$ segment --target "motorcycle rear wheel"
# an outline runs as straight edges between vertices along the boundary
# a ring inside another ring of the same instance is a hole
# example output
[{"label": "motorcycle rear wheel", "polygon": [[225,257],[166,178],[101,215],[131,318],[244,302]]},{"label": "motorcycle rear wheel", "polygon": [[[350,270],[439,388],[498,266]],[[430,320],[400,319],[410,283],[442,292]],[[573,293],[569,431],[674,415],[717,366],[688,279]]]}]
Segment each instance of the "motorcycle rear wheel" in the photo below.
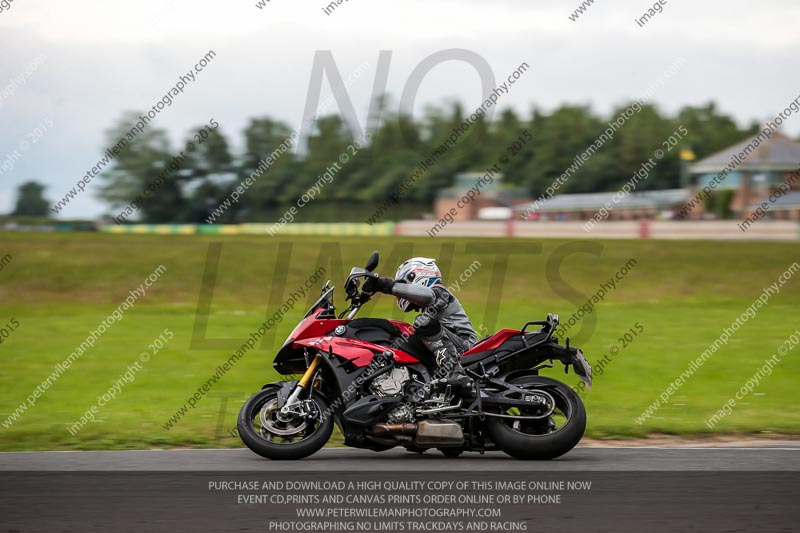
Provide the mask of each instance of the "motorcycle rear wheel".
[{"label": "motorcycle rear wheel", "polygon": [[322,413],[328,413],[328,404],[323,396],[316,391],[312,391],[312,402],[316,416],[309,418],[302,418],[298,416],[281,417],[277,405],[279,386],[268,386],[248,399],[243,406],[239,413],[237,426],[241,439],[250,450],[263,457],[275,460],[292,460],[304,458],[316,452],[324,446],[332,434],[334,423],[332,416],[322,417]]},{"label": "motorcycle rear wheel", "polygon": [[[563,383],[547,377],[535,375],[525,375],[512,379],[509,383],[530,390],[543,389],[555,400],[554,415],[544,419],[540,422],[521,419],[494,417],[487,417],[486,427],[489,437],[500,450],[513,457],[525,460],[548,460],[556,458],[570,451],[581,439],[585,431],[586,423],[586,412],[582,400],[570,387]],[[523,410],[505,410],[500,414],[509,415],[517,414],[521,415],[530,414]],[[567,419],[560,427],[555,427],[555,417]]]}]

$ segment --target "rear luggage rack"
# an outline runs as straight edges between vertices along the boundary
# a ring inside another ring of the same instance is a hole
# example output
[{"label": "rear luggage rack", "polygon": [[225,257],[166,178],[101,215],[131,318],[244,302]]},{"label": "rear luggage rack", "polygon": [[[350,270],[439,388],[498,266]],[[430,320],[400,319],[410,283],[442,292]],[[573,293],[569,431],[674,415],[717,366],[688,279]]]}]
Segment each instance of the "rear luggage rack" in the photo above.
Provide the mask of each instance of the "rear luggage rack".
[{"label": "rear luggage rack", "polygon": [[554,315],[549,312],[546,320],[536,321],[532,321],[526,322],[520,330],[520,333],[526,333],[527,326],[534,325],[538,325],[542,326],[542,331],[544,331],[546,327],[550,333],[553,333],[557,327],[559,323],[559,319],[558,315]]},{"label": "rear luggage rack", "polygon": [[[526,349],[536,346],[550,339],[555,331],[559,323],[558,315],[555,315],[548,313],[547,320],[531,321],[525,323],[519,331]],[[538,333],[547,333],[547,335],[537,342],[529,346],[528,340],[526,337],[528,326],[536,326],[534,325],[542,326]]]},{"label": "rear luggage rack", "polygon": [[[536,347],[549,341],[553,338],[553,334],[558,324],[558,315],[548,314],[547,320],[526,322],[515,336],[509,338],[509,340],[518,336],[523,345],[519,349],[504,353],[497,353],[503,351],[503,345],[494,348],[490,354],[479,361],[467,366],[475,365],[483,368],[486,364],[491,362],[499,364],[524,352]],[[528,332],[527,328],[533,325],[541,326],[541,330],[534,332]],[[537,340],[532,343],[529,336],[538,336]]]}]

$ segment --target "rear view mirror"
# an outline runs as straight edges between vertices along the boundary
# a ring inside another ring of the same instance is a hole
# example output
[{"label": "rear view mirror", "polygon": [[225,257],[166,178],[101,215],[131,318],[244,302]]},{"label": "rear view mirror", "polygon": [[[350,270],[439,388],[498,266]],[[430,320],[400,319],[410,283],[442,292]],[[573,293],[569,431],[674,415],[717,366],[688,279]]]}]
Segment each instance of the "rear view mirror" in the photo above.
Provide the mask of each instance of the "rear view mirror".
[{"label": "rear view mirror", "polygon": [[378,265],[379,261],[379,255],[378,251],[373,251],[368,260],[366,264],[365,269],[369,272],[373,272]]}]

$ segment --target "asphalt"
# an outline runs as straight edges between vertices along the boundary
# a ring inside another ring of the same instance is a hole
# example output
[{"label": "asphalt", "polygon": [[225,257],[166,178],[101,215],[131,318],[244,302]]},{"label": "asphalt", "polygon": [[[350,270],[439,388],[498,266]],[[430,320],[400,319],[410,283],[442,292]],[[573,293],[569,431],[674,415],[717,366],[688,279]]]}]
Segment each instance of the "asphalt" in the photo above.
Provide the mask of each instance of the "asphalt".
[{"label": "asphalt", "polygon": [[355,472],[398,471],[425,472],[434,471],[485,472],[538,472],[591,471],[595,472],[710,471],[720,472],[745,471],[800,471],[800,446],[728,447],[638,447],[579,447],[558,459],[550,461],[518,461],[498,452],[484,454],[468,453],[458,458],[447,458],[433,450],[421,455],[396,449],[380,453],[347,448],[329,448],[301,461],[272,461],[263,459],[246,449],[101,451],[13,452],[0,453],[0,471],[242,471],[257,472],[340,471]]},{"label": "asphalt", "polygon": [[[378,453],[349,449],[326,449],[305,460],[286,462],[264,460],[244,449],[0,453],[0,531],[32,533],[45,532],[105,533],[109,531],[154,533],[248,531],[337,533],[353,531],[418,532],[553,531],[571,533],[626,531],[655,533],[694,532],[757,532],[796,531],[800,516],[796,498],[800,484],[800,447],[790,444],[782,446],[719,448],[689,447],[579,447],[557,461],[523,462],[498,454],[468,454],[452,460],[434,451],[420,456],[400,450]],[[416,502],[324,500],[348,497],[420,497]],[[405,512],[413,513],[403,520],[381,518],[386,511]],[[475,503],[456,501],[459,496],[497,499]],[[498,514],[471,515],[415,513],[474,513],[482,509]],[[300,513],[305,509],[326,513],[319,519]],[[242,483],[256,483],[256,487],[243,488]]]}]

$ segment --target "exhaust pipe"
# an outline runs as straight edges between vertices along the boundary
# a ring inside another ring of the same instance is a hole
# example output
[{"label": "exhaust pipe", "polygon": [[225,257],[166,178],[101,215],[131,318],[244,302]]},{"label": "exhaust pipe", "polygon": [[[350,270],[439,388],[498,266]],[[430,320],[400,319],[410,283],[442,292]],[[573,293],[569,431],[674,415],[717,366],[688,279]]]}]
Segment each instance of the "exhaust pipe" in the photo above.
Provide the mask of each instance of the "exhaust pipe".
[{"label": "exhaust pipe", "polygon": [[416,423],[397,423],[393,424],[385,423],[381,423],[372,427],[370,432],[373,436],[396,435],[413,435],[417,433],[418,427]]}]

